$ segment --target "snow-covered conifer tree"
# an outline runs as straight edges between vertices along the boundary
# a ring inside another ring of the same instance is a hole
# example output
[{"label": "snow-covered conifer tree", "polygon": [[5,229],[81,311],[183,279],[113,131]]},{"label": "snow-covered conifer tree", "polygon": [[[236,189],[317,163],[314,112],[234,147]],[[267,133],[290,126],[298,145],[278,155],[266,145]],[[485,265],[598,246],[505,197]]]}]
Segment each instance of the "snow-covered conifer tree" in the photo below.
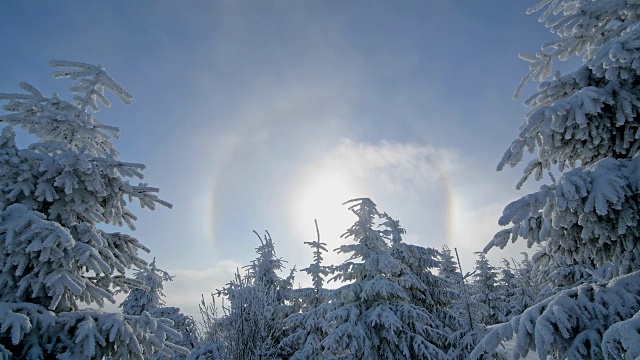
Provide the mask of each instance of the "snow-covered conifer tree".
[{"label": "snow-covered conifer tree", "polygon": [[471,276],[472,280],[472,298],[481,305],[477,310],[480,322],[485,325],[490,325],[498,323],[502,317],[500,312],[503,308],[502,301],[498,288],[498,273],[497,268],[491,265],[483,252],[476,252],[478,259],[476,260],[475,271]]},{"label": "snow-covered conifer tree", "polygon": [[425,294],[418,292],[412,292],[413,302],[416,305],[429,311],[440,323],[445,324],[447,333],[451,333],[460,327],[461,323],[456,315],[450,311],[449,305],[453,302],[461,300],[461,296],[455,284],[449,280],[434,273],[435,269],[441,269],[440,259],[442,255],[436,249],[409,244],[402,241],[402,237],[407,231],[400,226],[400,222],[390,217],[386,212],[380,215],[383,222],[379,226],[383,228],[381,235],[391,243],[390,254],[393,258],[397,259],[419,278],[419,280],[430,290]]},{"label": "snow-covered conifer tree", "polygon": [[322,301],[322,297],[325,289],[323,288],[324,282],[324,278],[329,274],[329,270],[326,266],[322,265],[323,258],[322,256],[322,252],[327,252],[326,246],[327,244],[320,241],[320,234],[317,221],[315,221],[317,236],[317,241],[305,242],[305,243],[313,248],[314,262],[307,267],[301,270],[305,272],[311,276],[313,287],[313,300],[307,306],[315,307]]},{"label": "snow-covered conifer tree", "polygon": [[392,359],[401,358],[424,359],[446,359],[446,348],[449,338],[446,328],[432,313],[414,303],[416,298],[427,299],[429,288],[406,265],[391,256],[389,244],[385,240],[381,231],[375,228],[375,223],[380,217],[375,204],[369,198],[351,200],[346,203],[359,220],[342,236],[355,242],[339,247],[336,251],[351,255],[344,263],[335,267],[336,274],[333,279],[352,282],[330,292],[327,302],[310,311],[319,315],[308,318],[323,321],[322,325],[327,334],[324,339],[304,342],[304,346],[294,354],[293,359],[321,358],[326,359]]},{"label": "snow-covered conifer tree", "polygon": [[[181,312],[180,308],[176,307],[170,307],[162,306],[149,311],[149,314],[155,318],[169,320],[173,323],[171,327],[177,331],[181,335],[181,339],[173,342],[175,344],[191,351],[200,348],[199,330],[195,321],[192,317]],[[185,354],[177,354],[171,357],[168,357],[162,354],[158,354],[154,360],[183,360],[189,357]]]},{"label": "snow-covered conifer tree", "polygon": [[497,284],[497,288],[501,298],[502,307],[500,313],[500,322],[509,321],[513,316],[521,314],[524,310],[534,304],[538,295],[538,288],[533,277],[533,266],[526,252],[522,252],[523,260],[519,262],[514,259],[510,261],[506,259],[502,260],[503,265],[500,269],[500,277]]},{"label": "snow-covered conifer tree", "polygon": [[226,358],[221,357],[217,344],[210,342],[201,343],[198,347],[191,351],[191,354],[187,358],[187,360],[223,360]]},{"label": "snow-covered conifer tree", "polygon": [[[194,319],[181,313],[179,308],[175,307],[165,307],[164,294],[162,291],[164,282],[174,280],[172,275],[156,267],[156,259],[154,259],[146,270],[137,270],[134,274],[134,278],[142,283],[146,287],[134,288],[120,305],[124,314],[129,315],[140,315],[147,311],[154,318],[171,320],[173,323],[172,328],[178,332],[182,338],[173,342],[175,344],[190,350],[198,345],[198,332]],[[186,355],[182,354],[178,354],[169,358],[159,353],[155,359],[174,360],[186,359]]]},{"label": "snow-covered conifer tree", "polygon": [[278,345],[286,334],[285,319],[292,313],[288,303],[292,293],[294,268],[288,277],[283,279],[278,274],[284,267],[284,260],[277,257],[274,244],[270,235],[267,231],[265,237],[260,237],[256,232],[261,244],[256,248],[257,258],[251,261],[250,265],[246,266],[247,273],[244,277],[238,272],[233,280],[228,283],[223,289],[218,290],[217,295],[226,297],[229,305],[223,307],[224,314],[216,323],[220,355],[226,359],[272,359],[278,356]]},{"label": "snow-covered conifer tree", "polygon": [[531,274],[535,276],[535,282],[542,285],[536,298],[542,300],[563,290],[573,288],[579,285],[593,283],[599,281],[598,277],[594,276],[597,270],[590,260],[584,261],[576,261],[575,259],[567,258],[556,259],[554,255],[542,249],[533,254],[531,265]]},{"label": "snow-covered conifer tree", "polygon": [[[318,343],[325,337],[324,322],[324,314],[312,311],[323,302],[328,290],[323,288],[324,283],[324,279],[329,273],[329,268],[322,264],[323,258],[321,253],[327,251],[326,246],[327,244],[320,241],[320,232],[318,226],[317,220],[314,220],[316,229],[317,241],[304,242],[313,248],[314,262],[307,267],[301,270],[307,273],[311,276],[313,288],[301,288],[292,290],[291,297],[300,301],[302,305],[299,309],[294,309],[286,320],[288,331],[288,335],[279,343],[280,351],[288,355],[295,353],[298,349],[306,347],[313,348],[317,348]],[[308,353],[297,355],[307,358],[318,358],[320,354]],[[307,343],[311,343],[315,346],[307,346]]]},{"label": "snow-covered conifer tree", "polygon": [[[540,245],[545,256],[536,256],[533,260],[543,259],[557,269],[586,264],[595,268],[610,267],[606,283],[586,284],[564,290],[527,309],[523,314],[494,329],[485,339],[474,355],[496,347],[499,341],[516,334],[516,355],[525,355],[529,349],[535,349],[540,357],[573,358],[637,358],[640,354],[636,314],[640,309],[640,297],[636,286],[640,281],[640,236],[638,196],[640,192],[639,121],[640,95],[640,2],[620,0],[545,0],[530,8],[530,12],[545,9],[540,18],[558,38],[548,43],[534,57],[522,56],[532,62],[526,78],[543,81],[525,103],[530,109],[517,137],[505,154],[498,167],[515,166],[523,159],[525,149],[536,154],[525,168],[525,175],[518,186],[532,173],[538,180],[556,164],[563,175],[539,190],[509,204],[498,223],[510,227],[498,233],[484,251],[524,238],[529,246]],[[557,74],[549,80],[554,59],[565,60],[575,55],[583,55],[583,63],[578,69],[565,75]]]},{"label": "snow-covered conifer tree", "polygon": [[[26,93],[0,94],[0,100],[9,101],[3,107],[6,113],[0,116],[0,122],[4,124],[0,137],[0,352],[13,358],[36,359],[98,359],[109,356],[116,359],[146,359],[158,352],[172,357],[176,350],[189,352],[168,342],[166,336],[179,337],[168,321],[154,318],[147,313],[131,316],[83,308],[84,304],[102,306],[106,301],[114,302],[114,290],[128,291],[132,285],[139,286],[141,282],[127,277],[126,270],[133,269],[145,270],[147,264],[137,254],[138,250],[149,251],[130,235],[99,229],[100,224],[134,227],[135,216],[127,207],[130,201],[137,199],[141,206],[154,209],[157,204],[171,206],[157,197],[157,189],[142,183],[135,185],[129,182],[131,178],[142,178],[143,165],[121,161],[111,139],[117,138],[118,129],[104,124],[95,117],[99,103],[109,106],[104,90],[109,90],[128,105],[132,98],[102,67],[82,63],[54,60],[49,64],[60,70],[54,73],[55,78],[70,78],[76,81],[70,89],[75,95],[75,105],[55,95],[46,97],[32,85],[21,82],[20,86]],[[14,130],[17,126],[36,138],[26,149],[16,146]]]},{"label": "snow-covered conifer tree", "polygon": [[272,359],[276,357],[277,346],[284,328],[284,316],[282,312],[282,306],[278,300],[277,289],[254,282],[252,276],[242,276],[238,271],[234,279],[229,282],[225,288],[218,291],[218,295],[226,295],[228,306],[223,306],[224,316],[218,320],[219,333],[218,337],[221,355],[226,359],[238,360],[259,358],[264,359]]},{"label": "snow-covered conifer tree", "polygon": [[251,264],[246,266],[248,277],[255,283],[259,283],[267,287],[275,289],[279,289],[283,286],[282,282],[283,280],[278,274],[284,267],[284,260],[277,257],[274,244],[270,234],[267,232],[262,239],[257,232],[254,232],[262,244],[256,248],[257,258],[251,261]]},{"label": "snow-covered conifer tree", "polygon": [[168,281],[172,281],[173,277],[168,273],[156,267],[156,258],[150,264],[147,270],[137,270],[134,274],[134,278],[143,284],[146,288],[134,288],[120,305],[124,314],[131,315],[141,315],[144,311],[148,312],[164,306],[163,282]]},{"label": "snow-covered conifer tree", "polygon": [[402,243],[402,235],[406,234],[406,230],[400,226],[399,220],[395,220],[386,213],[380,215],[383,220],[382,224],[379,225],[384,228],[382,231],[383,236],[390,241],[391,245],[394,245]]},{"label": "snow-covered conifer tree", "polygon": [[517,285],[516,276],[509,261],[503,258],[502,261],[503,266],[499,268],[500,275],[496,285],[497,291],[500,297],[503,301],[499,302],[501,306],[498,313],[499,315],[499,322],[508,321],[513,315],[511,309],[511,305],[509,300],[515,291]]},{"label": "snow-covered conifer tree", "polygon": [[458,264],[453,255],[450,248],[447,246],[445,244],[439,254],[440,264],[438,272],[439,276],[450,281],[454,286],[462,283],[462,275],[459,270]]},{"label": "snow-covered conifer tree", "polygon": [[535,304],[539,290],[537,285],[537,281],[533,276],[533,265],[526,252],[522,252],[523,259],[520,261],[513,260],[511,263],[503,259],[504,268],[502,269],[508,269],[512,276],[505,276],[505,271],[503,270],[500,283],[507,310],[503,321],[508,321],[514,316],[519,315],[527,308]]},{"label": "snow-covered conifer tree", "polygon": [[458,320],[450,326],[455,330],[451,337],[452,339],[448,354],[451,359],[460,360],[466,360],[471,352],[485,333],[486,329],[482,321],[482,310],[485,306],[472,298],[472,293],[471,286],[467,284],[467,280],[472,274],[462,274],[460,266],[454,257],[450,249],[445,245],[440,252],[440,261],[439,276],[449,281],[449,285],[453,291],[457,296],[449,299],[445,307],[456,316]]}]

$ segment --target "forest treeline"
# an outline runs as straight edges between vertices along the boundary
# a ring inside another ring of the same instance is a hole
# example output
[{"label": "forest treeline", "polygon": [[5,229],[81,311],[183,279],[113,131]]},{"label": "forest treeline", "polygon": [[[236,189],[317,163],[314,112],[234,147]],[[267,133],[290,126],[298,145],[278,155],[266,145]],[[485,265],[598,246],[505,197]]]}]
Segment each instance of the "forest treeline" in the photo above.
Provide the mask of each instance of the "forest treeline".
[{"label": "forest treeline", "polygon": [[[142,182],[144,165],[122,161],[113,143],[120,131],[96,118],[100,107],[109,106],[113,96],[128,105],[133,97],[100,66],[53,59],[54,77],[71,80],[72,100],[42,94],[35,86],[21,82],[19,93],[0,93],[2,108],[0,138],[0,359],[480,359],[536,355],[544,359],[639,359],[640,355],[640,77],[640,2],[636,0],[542,0],[527,11],[538,15],[555,37],[533,55],[520,54],[530,64],[516,97],[529,79],[540,83],[524,104],[530,109],[497,168],[514,167],[527,160],[519,187],[531,177],[542,183],[538,190],[508,204],[497,222],[504,227],[477,256],[475,267],[463,275],[451,249],[435,249],[404,243],[402,225],[365,197],[344,203],[355,216],[353,225],[343,234],[347,242],[336,250],[348,257],[341,264],[324,264],[322,255],[328,250],[320,237],[308,242],[315,261],[302,270],[311,275],[313,287],[296,288],[294,268],[283,276],[284,265],[269,234],[261,235],[255,258],[210,299],[202,298],[200,323],[163,302],[162,283],[172,276],[138,255],[151,251],[133,236],[112,230],[120,225],[135,229],[134,203],[148,209],[171,205],[158,197],[158,189]],[[496,266],[488,263],[485,253],[513,242],[524,242],[534,253]],[[582,63],[566,75],[554,70],[554,63],[582,56]],[[118,313],[100,310],[119,293],[129,294]],[[16,131],[26,132],[26,147],[16,143]],[[326,281],[335,281],[337,288],[327,289]]]}]

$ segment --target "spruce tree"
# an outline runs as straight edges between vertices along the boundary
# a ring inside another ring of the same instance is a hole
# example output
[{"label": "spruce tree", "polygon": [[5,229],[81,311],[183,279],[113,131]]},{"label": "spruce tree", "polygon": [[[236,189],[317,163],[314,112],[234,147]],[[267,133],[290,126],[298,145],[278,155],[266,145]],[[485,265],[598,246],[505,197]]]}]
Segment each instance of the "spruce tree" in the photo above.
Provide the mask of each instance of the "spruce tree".
[{"label": "spruce tree", "polygon": [[[199,338],[200,331],[199,330],[196,322],[193,317],[182,313],[179,307],[163,306],[149,311],[150,315],[156,318],[170,320],[172,323],[171,327],[177,331],[182,337],[178,340],[174,341],[175,344],[191,351],[195,349],[200,349],[201,342]],[[163,354],[157,354],[154,360],[183,360],[188,359],[190,355],[180,353],[170,357],[168,357]]]},{"label": "spruce tree", "polygon": [[336,251],[350,255],[348,260],[334,268],[335,276],[331,279],[351,282],[332,291],[324,304],[312,310],[309,319],[320,322],[327,335],[321,340],[301,341],[305,345],[294,354],[293,359],[390,359],[401,358],[424,359],[446,359],[446,347],[450,339],[445,327],[430,311],[415,304],[416,297],[427,301],[429,289],[405,264],[391,256],[391,250],[381,231],[376,228],[376,222],[381,218],[375,204],[368,198],[348,200],[349,209],[358,217],[356,223],[342,236],[355,242],[339,247]]},{"label": "spruce tree", "polygon": [[534,278],[533,265],[525,251],[520,254],[524,257],[519,262],[514,260],[510,263],[504,260],[505,268],[507,268],[513,273],[513,277],[509,281],[505,281],[504,275],[501,281],[502,285],[505,289],[504,294],[505,302],[509,311],[507,312],[505,321],[509,320],[515,316],[519,315],[525,310],[536,303],[536,300],[539,296],[539,291],[537,283],[538,280]]},{"label": "spruce tree", "polygon": [[440,259],[443,255],[433,248],[419,246],[403,242],[402,235],[406,233],[405,229],[401,227],[399,221],[390,217],[386,212],[381,215],[382,222],[379,226],[384,229],[380,232],[391,245],[390,254],[393,258],[398,260],[412,272],[430,290],[426,293],[419,292],[410,292],[414,304],[425,309],[430,313],[441,323],[445,325],[445,331],[450,334],[462,326],[460,319],[449,307],[452,302],[460,301],[462,297],[457,287],[449,279],[435,274],[436,269],[441,269]]},{"label": "spruce tree", "polygon": [[163,289],[163,283],[166,281],[172,281],[173,277],[168,273],[156,267],[156,260],[154,257],[147,270],[139,270],[134,273],[134,278],[142,283],[144,287],[137,288],[133,289],[119,306],[122,310],[124,314],[131,315],[140,315],[145,311],[150,312],[165,305]]},{"label": "spruce tree", "polygon": [[480,305],[476,310],[481,324],[488,325],[492,325],[498,323],[502,317],[501,311],[503,310],[502,301],[498,287],[498,272],[496,268],[490,264],[484,253],[480,252],[476,252],[478,259],[476,260],[475,271],[471,276],[472,280],[472,299]]},{"label": "spruce tree", "polygon": [[284,259],[277,257],[272,237],[267,231],[263,238],[254,232],[260,240],[260,244],[256,249],[257,257],[246,267],[246,276],[237,272],[234,279],[216,293],[227,298],[228,306],[223,306],[224,316],[218,320],[220,344],[220,351],[223,357],[229,359],[274,359],[279,357],[279,344],[286,335],[285,319],[292,313],[288,303],[292,292],[294,268],[287,278],[281,278],[278,274],[284,267]]},{"label": "spruce tree", "polygon": [[[190,350],[198,345],[198,330],[195,322],[192,317],[185,315],[176,307],[165,307],[164,294],[162,291],[164,286],[164,282],[174,280],[172,275],[156,267],[156,259],[154,258],[147,270],[139,270],[135,272],[134,278],[142,283],[144,287],[136,288],[132,290],[120,305],[124,314],[129,315],[140,315],[147,311],[154,318],[170,320],[172,323],[171,327],[181,335],[181,339],[174,341],[175,344]],[[177,360],[181,360],[187,357],[183,354],[178,354],[169,358],[159,353],[154,359]]]},{"label": "spruce tree", "polygon": [[462,283],[462,274],[460,273],[458,264],[453,255],[450,248],[447,246],[445,244],[440,252],[440,257],[438,275],[443,278],[450,281],[453,287]]},{"label": "spruce tree", "polygon": [[312,311],[324,302],[328,290],[323,287],[325,277],[330,273],[328,267],[322,264],[323,260],[322,253],[327,251],[326,246],[327,244],[320,241],[320,232],[318,227],[317,220],[314,220],[316,229],[317,239],[318,240],[304,243],[313,248],[313,263],[308,267],[301,270],[310,275],[313,287],[309,288],[302,288],[291,290],[292,297],[299,301],[302,305],[297,309],[293,310],[291,315],[286,320],[286,325],[288,329],[288,334],[279,345],[281,352],[290,356],[298,352],[295,356],[299,358],[312,359],[319,358],[321,354],[313,352],[297,351],[300,349],[317,349],[320,342],[326,336],[324,315],[326,314],[316,311]]},{"label": "spruce tree", "polygon": [[[132,236],[102,229],[104,224],[134,228],[135,215],[127,208],[131,201],[137,200],[143,208],[154,209],[156,205],[171,206],[157,197],[158,190],[143,183],[131,184],[132,177],[141,179],[144,165],[121,161],[112,140],[117,138],[118,129],[104,124],[95,116],[100,104],[109,106],[105,89],[128,105],[132,98],[102,67],[76,62],[53,60],[50,64],[57,69],[53,77],[76,80],[69,90],[76,95],[72,104],[56,94],[46,97],[32,85],[21,82],[20,86],[26,93],[0,94],[0,100],[8,102],[2,107],[6,113],[0,116],[0,121],[4,126],[0,134],[0,351],[4,358],[44,359],[99,359],[109,356],[116,359],[146,359],[159,352],[172,357],[176,351],[187,351],[168,342],[168,336],[180,338],[167,320],[157,319],[144,312],[139,316],[131,316],[84,307],[90,305],[101,307],[108,301],[114,303],[114,291],[127,291],[142,284],[128,277],[126,272],[132,269],[146,270],[147,265],[136,252],[149,250]],[[15,141],[15,127],[32,135],[33,141],[27,148],[19,148]]]},{"label": "spruce tree", "polygon": [[[530,109],[517,135],[497,168],[519,165],[527,150],[535,153],[518,187],[532,174],[540,181],[546,171],[557,170],[562,174],[535,192],[511,203],[505,209],[498,223],[510,227],[497,234],[485,250],[495,247],[503,248],[510,241],[525,240],[529,246],[540,245],[542,253],[533,260],[545,260],[554,270],[586,265],[585,271],[610,266],[605,281],[575,286],[575,279],[565,282],[566,288],[526,310],[520,315],[489,333],[474,355],[479,356],[484,349],[493,349],[504,339],[516,334],[515,356],[522,356],[535,349],[540,357],[571,358],[636,358],[640,355],[638,326],[640,267],[640,236],[638,196],[640,192],[639,122],[640,92],[640,2],[618,0],[543,0],[528,11],[544,10],[540,18],[557,37],[534,56],[522,56],[531,63],[527,77],[541,82],[536,92],[524,102]],[[564,60],[582,54],[582,65],[565,76],[557,73],[550,79],[555,59]]]},{"label": "spruce tree", "polygon": [[315,307],[322,302],[325,288],[323,288],[324,282],[324,278],[329,275],[329,269],[322,264],[323,258],[321,253],[329,251],[326,248],[327,244],[320,241],[320,234],[317,222],[315,219],[315,224],[317,235],[317,241],[305,242],[305,243],[313,248],[314,262],[307,267],[301,270],[305,272],[311,276],[313,287],[313,296],[312,301],[307,301],[307,307]]}]

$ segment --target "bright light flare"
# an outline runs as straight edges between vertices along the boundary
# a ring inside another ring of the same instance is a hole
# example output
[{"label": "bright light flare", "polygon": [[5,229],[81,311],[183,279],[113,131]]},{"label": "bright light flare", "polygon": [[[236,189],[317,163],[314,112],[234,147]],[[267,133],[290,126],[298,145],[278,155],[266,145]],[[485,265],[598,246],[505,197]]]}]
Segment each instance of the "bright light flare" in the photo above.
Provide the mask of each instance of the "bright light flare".
[{"label": "bright light flare", "polygon": [[336,259],[332,250],[341,243],[340,237],[355,220],[355,218],[342,203],[357,196],[355,186],[345,173],[323,169],[303,173],[296,182],[296,187],[291,195],[289,209],[294,233],[300,240],[300,245],[305,241],[314,241],[316,236],[313,220],[317,219],[321,235],[321,241],[327,243],[330,253],[326,254],[325,258],[329,263]]}]

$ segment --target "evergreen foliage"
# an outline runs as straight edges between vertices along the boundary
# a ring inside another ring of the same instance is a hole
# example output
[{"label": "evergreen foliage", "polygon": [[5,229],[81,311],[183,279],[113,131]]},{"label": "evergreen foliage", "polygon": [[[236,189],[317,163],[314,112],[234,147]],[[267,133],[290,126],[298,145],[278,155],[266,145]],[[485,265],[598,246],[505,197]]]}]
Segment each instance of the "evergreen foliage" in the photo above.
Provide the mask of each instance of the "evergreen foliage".
[{"label": "evergreen foliage", "polygon": [[284,328],[284,318],[281,314],[276,289],[261,283],[254,283],[250,275],[244,276],[237,272],[234,279],[228,283],[224,289],[219,290],[219,295],[225,295],[229,304],[223,307],[224,313],[222,318],[218,320],[220,348],[223,358],[236,360],[261,358],[266,359],[274,359],[277,355],[276,348],[280,336]]},{"label": "evergreen foliage", "polygon": [[535,304],[539,291],[535,281],[532,277],[533,271],[533,266],[526,252],[522,252],[523,258],[520,262],[513,260],[510,262],[503,258],[503,267],[501,270],[501,276],[499,282],[499,287],[504,306],[503,305],[500,322],[508,321],[514,316],[521,314],[527,308]]},{"label": "evergreen foliage", "polygon": [[[499,171],[506,165],[515,166],[523,159],[525,149],[536,154],[527,166],[518,187],[533,173],[538,180],[556,164],[562,175],[555,181],[508,205],[499,221],[500,225],[510,227],[498,233],[486,248],[503,247],[521,237],[530,246],[539,245],[541,250],[533,259],[537,268],[550,267],[551,292],[560,291],[492,330],[473,354],[478,357],[483,350],[496,348],[499,342],[516,334],[515,357],[522,356],[534,348],[541,357],[568,358],[634,358],[638,356],[635,345],[640,342],[640,335],[635,327],[639,293],[633,281],[640,271],[640,257],[638,195],[640,191],[639,173],[640,123],[637,119],[640,107],[640,8],[638,1],[608,0],[543,0],[527,11],[533,12],[545,9],[540,18],[558,38],[548,43],[534,56],[522,56],[531,63],[527,77],[542,82],[535,93],[524,102],[531,108],[520,131],[498,166]],[[554,59],[565,60],[575,55],[583,55],[583,64],[573,72],[546,80],[551,74]],[[592,278],[594,271],[608,269],[603,279]]]},{"label": "evergreen foliage", "polygon": [[[56,94],[46,97],[32,85],[21,82],[20,86],[26,93],[0,93],[0,100],[8,102],[2,107],[6,113],[0,117],[3,128],[0,135],[0,342],[4,355],[28,359],[98,359],[108,356],[119,359],[143,359],[159,352],[168,356],[188,351],[169,342],[169,338],[179,339],[180,335],[170,327],[170,321],[155,318],[144,312],[138,317],[81,308],[81,304],[103,306],[106,301],[114,303],[114,291],[127,291],[140,285],[140,281],[127,277],[126,272],[131,269],[145,270],[147,263],[136,255],[138,250],[149,251],[132,236],[100,229],[101,224],[134,227],[135,216],[127,207],[134,198],[144,208],[154,209],[157,204],[171,206],[157,197],[158,190],[143,183],[136,185],[130,183],[131,178],[142,178],[143,164],[121,162],[111,139],[117,138],[118,129],[104,124],[95,117],[100,105],[109,106],[104,90],[110,91],[128,105],[132,98],[102,67],[76,62],[52,60],[50,64],[57,69],[53,77],[76,80],[69,90],[75,94],[75,104],[63,100]],[[36,138],[26,149],[16,146],[14,130],[17,126]]]},{"label": "evergreen foliage", "polygon": [[[234,278],[224,288],[217,291],[217,295],[225,297],[228,303],[222,306],[223,316],[218,319],[213,315],[217,313],[214,303],[208,305],[203,301],[200,309],[205,319],[205,347],[216,349],[218,355],[225,359],[274,359],[279,357],[280,350],[278,346],[287,333],[285,321],[292,311],[288,304],[292,295],[294,267],[288,277],[283,279],[278,274],[284,267],[284,260],[277,257],[271,235],[267,231],[263,238],[256,233],[261,243],[256,249],[257,258],[251,261],[244,276],[238,270]],[[208,351],[209,356],[214,357],[213,351]]]},{"label": "evergreen foliage", "polygon": [[473,292],[472,298],[480,306],[474,309],[479,318],[479,322],[485,325],[492,325],[500,322],[502,308],[501,299],[498,289],[498,275],[497,268],[490,264],[484,253],[480,252],[476,252],[478,259],[476,260],[475,271],[471,276]]},{"label": "evergreen foliage", "polygon": [[445,244],[439,254],[440,263],[439,270],[439,276],[448,281],[449,286],[454,296],[445,297],[441,298],[446,301],[442,306],[450,311],[456,319],[447,325],[453,329],[451,337],[451,344],[448,350],[447,354],[450,359],[459,360],[464,360],[468,359],[470,354],[486,332],[486,328],[482,323],[480,316],[482,307],[472,296],[474,289],[465,282],[472,274],[461,275],[461,267],[455,259],[450,250]]},{"label": "evergreen foliage", "polygon": [[[160,319],[166,319],[172,321],[172,328],[176,330],[181,335],[181,339],[174,341],[175,344],[191,351],[194,349],[198,349],[200,345],[199,334],[199,330],[195,321],[192,317],[182,313],[178,307],[159,307],[149,311],[151,316]],[[185,354],[177,354],[172,357],[167,357],[164,355],[160,354],[156,356],[156,360],[183,360],[189,357]]]},{"label": "evergreen foliage", "polygon": [[336,251],[351,255],[344,263],[335,267],[335,276],[331,279],[352,282],[330,292],[325,303],[312,310],[306,315],[294,315],[312,326],[323,329],[324,333],[309,331],[312,337],[299,341],[304,345],[294,354],[293,359],[311,358],[336,359],[388,359],[401,358],[424,359],[446,359],[446,348],[449,343],[449,335],[445,325],[429,310],[415,304],[416,300],[428,302],[430,289],[402,262],[391,256],[391,248],[385,240],[382,231],[375,229],[375,223],[380,217],[375,204],[369,198],[348,200],[349,208],[358,218],[355,224],[344,233],[343,238],[352,239],[354,243],[340,246]]},{"label": "evergreen foliage", "polygon": [[438,275],[443,278],[449,281],[453,286],[457,285],[461,285],[463,281],[463,276],[459,270],[459,266],[452,253],[450,248],[447,246],[445,244],[439,254],[439,265]]},{"label": "evergreen foliage", "polygon": [[149,312],[165,305],[163,289],[163,282],[170,281],[174,278],[166,272],[156,267],[156,259],[154,258],[146,271],[142,270],[136,271],[134,275],[135,279],[141,282],[144,287],[137,288],[133,289],[119,306],[122,310],[124,314],[131,315],[140,315],[145,311]]},{"label": "evergreen foliage", "polygon": [[[182,337],[173,343],[186,349],[190,350],[199,345],[198,336],[198,330],[195,322],[192,318],[181,313],[179,308],[175,307],[165,307],[164,295],[162,291],[164,281],[173,281],[173,276],[166,272],[156,267],[156,259],[154,258],[147,270],[137,270],[134,275],[135,279],[141,282],[144,287],[135,288],[129,293],[127,297],[120,305],[124,314],[129,315],[140,315],[147,311],[154,318],[170,320],[173,327]],[[177,354],[169,359],[165,355],[159,354],[154,359],[177,360],[182,360],[186,358],[186,354]]]},{"label": "evergreen foliage", "polygon": [[327,244],[320,241],[320,233],[316,219],[315,223],[317,235],[317,241],[305,242],[305,243],[313,248],[314,262],[307,267],[301,270],[310,275],[312,280],[314,297],[310,305],[308,300],[306,306],[317,306],[322,300],[322,296],[324,292],[324,278],[329,275],[329,269],[325,266],[322,265],[323,258],[321,253],[329,251],[326,248]]}]

